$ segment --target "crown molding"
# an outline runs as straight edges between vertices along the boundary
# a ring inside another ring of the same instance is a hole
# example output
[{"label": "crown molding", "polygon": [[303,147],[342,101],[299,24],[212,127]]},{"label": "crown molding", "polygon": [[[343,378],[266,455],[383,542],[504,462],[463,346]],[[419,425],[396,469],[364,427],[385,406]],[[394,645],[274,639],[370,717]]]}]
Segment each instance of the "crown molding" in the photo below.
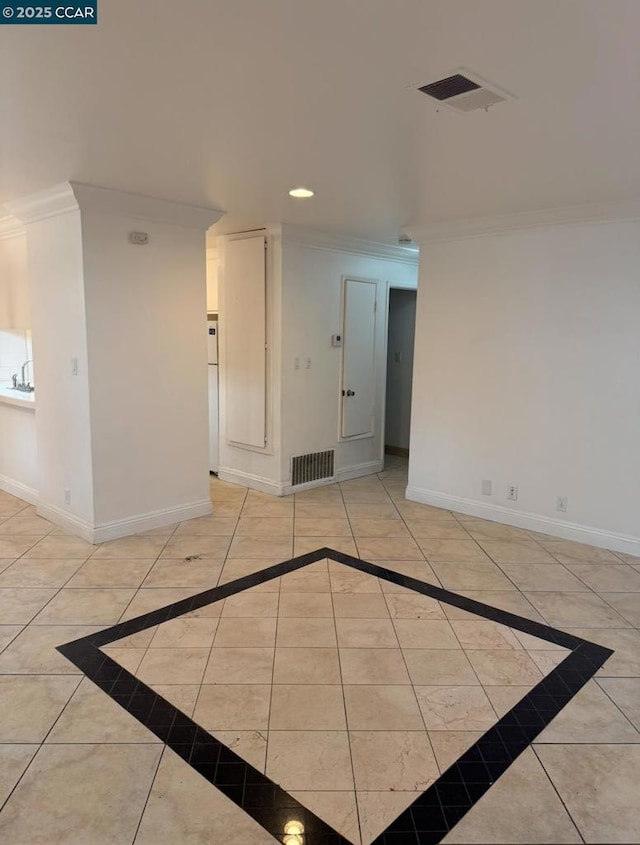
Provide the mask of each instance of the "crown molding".
[{"label": "crown molding", "polygon": [[36,222],[72,212],[79,209],[71,184],[66,182],[51,187],[39,192],[5,203],[5,207],[25,226]]},{"label": "crown molding", "polygon": [[222,218],[224,211],[181,203],[74,182],[70,182],[81,209],[161,223],[205,230]]},{"label": "crown molding", "polygon": [[294,244],[314,249],[318,249],[395,261],[413,265],[417,265],[419,257],[418,249],[373,241],[345,235],[329,233],[291,224],[282,224],[278,228],[281,233],[283,245]]},{"label": "crown molding", "polygon": [[19,219],[12,215],[8,215],[0,218],[0,240],[8,239],[25,235],[26,233],[26,229]]},{"label": "crown molding", "polygon": [[74,182],[67,182],[6,204],[6,208],[25,225],[78,210],[94,212],[186,227],[206,230],[223,216],[224,211],[179,203],[161,199]]},{"label": "crown molding", "polygon": [[410,227],[407,231],[413,240],[420,244],[436,243],[492,235],[499,235],[517,231],[569,225],[604,224],[640,220],[640,200],[578,205],[492,216],[456,220],[446,223]]}]

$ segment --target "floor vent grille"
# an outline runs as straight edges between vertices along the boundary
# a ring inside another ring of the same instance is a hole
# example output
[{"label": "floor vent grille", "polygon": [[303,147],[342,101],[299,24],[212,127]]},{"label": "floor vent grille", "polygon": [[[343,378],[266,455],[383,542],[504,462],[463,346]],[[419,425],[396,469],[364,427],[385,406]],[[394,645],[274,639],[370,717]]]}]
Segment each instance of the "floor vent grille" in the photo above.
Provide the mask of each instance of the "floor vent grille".
[{"label": "floor vent grille", "polygon": [[334,462],[335,450],[329,450],[327,451],[312,453],[300,456],[296,456],[292,458],[292,486],[303,484],[318,480],[330,478],[334,477]]}]

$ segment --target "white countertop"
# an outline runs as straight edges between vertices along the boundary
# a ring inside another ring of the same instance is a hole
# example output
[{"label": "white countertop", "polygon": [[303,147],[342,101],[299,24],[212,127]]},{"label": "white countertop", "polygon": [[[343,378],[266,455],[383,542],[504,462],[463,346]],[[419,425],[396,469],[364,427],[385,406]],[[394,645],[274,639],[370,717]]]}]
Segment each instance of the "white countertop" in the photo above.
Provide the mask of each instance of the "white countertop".
[{"label": "white countertop", "polygon": [[11,388],[10,384],[2,383],[0,386],[0,404],[23,408],[29,410],[35,410],[35,392],[28,393],[19,391]]}]

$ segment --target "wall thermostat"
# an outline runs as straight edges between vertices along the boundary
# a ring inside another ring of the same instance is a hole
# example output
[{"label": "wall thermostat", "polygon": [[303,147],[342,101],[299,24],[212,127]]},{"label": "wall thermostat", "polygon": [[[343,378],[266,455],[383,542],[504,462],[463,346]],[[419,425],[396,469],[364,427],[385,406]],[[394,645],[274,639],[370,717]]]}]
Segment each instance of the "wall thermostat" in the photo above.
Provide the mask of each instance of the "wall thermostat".
[{"label": "wall thermostat", "polygon": [[148,233],[140,232],[129,232],[129,243],[135,245],[147,245],[149,241],[149,237]]},{"label": "wall thermostat", "polygon": [[342,335],[338,334],[333,334],[331,340],[331,345],[334,347],[341,347],[342,345]]}]

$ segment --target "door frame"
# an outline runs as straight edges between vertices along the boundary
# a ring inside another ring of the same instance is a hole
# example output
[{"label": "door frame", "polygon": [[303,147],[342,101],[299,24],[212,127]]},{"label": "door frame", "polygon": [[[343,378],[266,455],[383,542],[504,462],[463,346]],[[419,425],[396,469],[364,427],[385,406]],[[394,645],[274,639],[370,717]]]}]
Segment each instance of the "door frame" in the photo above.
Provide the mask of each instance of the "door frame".
[{"label": "door frame", "polygon": [[[370,439],[376,437],[377,425],[375,410],[378,394],[378,370],[376,363],[378,349],[377,340],[378,324],[380,305],[380,287],[383,281],[379,278],[358,276],[353,274],[342,274],[341,279],[341,302],[340,325],[342,333],[342,343],[340,351],[340,366],[338,392],[338,415],[337,420],[338,442],[352,442],[357,440]],[[366,433],[348,436],[342,436],[343,397],[341,392],[345,389],[344,382],[344,330],[346,314],[346,293],[348,281],[362,282],[374,284],[376,288],[374,334],[373,363],[373,383],[374,389],[373,394],[374,400],[373,404],[372,427],[370,432]]]},{"label": "door frame", "polygon": [[[386,374],[388,363],[388,346],[389,324],[390,298],[391,290],[415,291],[416,295],[416,319],[417,317],[417,305],[418,285],[413,285],[400,282],[396,282],[386,279],[385,306],[384,339],[384,350],[385,376],[382,387],[382,412],[381,425],[382,433],[380,450],[380,460],[384,463],[385,454],[387,395],[387,381]],[[414,355],[415,353],[415,335],[414,337]]]}]

